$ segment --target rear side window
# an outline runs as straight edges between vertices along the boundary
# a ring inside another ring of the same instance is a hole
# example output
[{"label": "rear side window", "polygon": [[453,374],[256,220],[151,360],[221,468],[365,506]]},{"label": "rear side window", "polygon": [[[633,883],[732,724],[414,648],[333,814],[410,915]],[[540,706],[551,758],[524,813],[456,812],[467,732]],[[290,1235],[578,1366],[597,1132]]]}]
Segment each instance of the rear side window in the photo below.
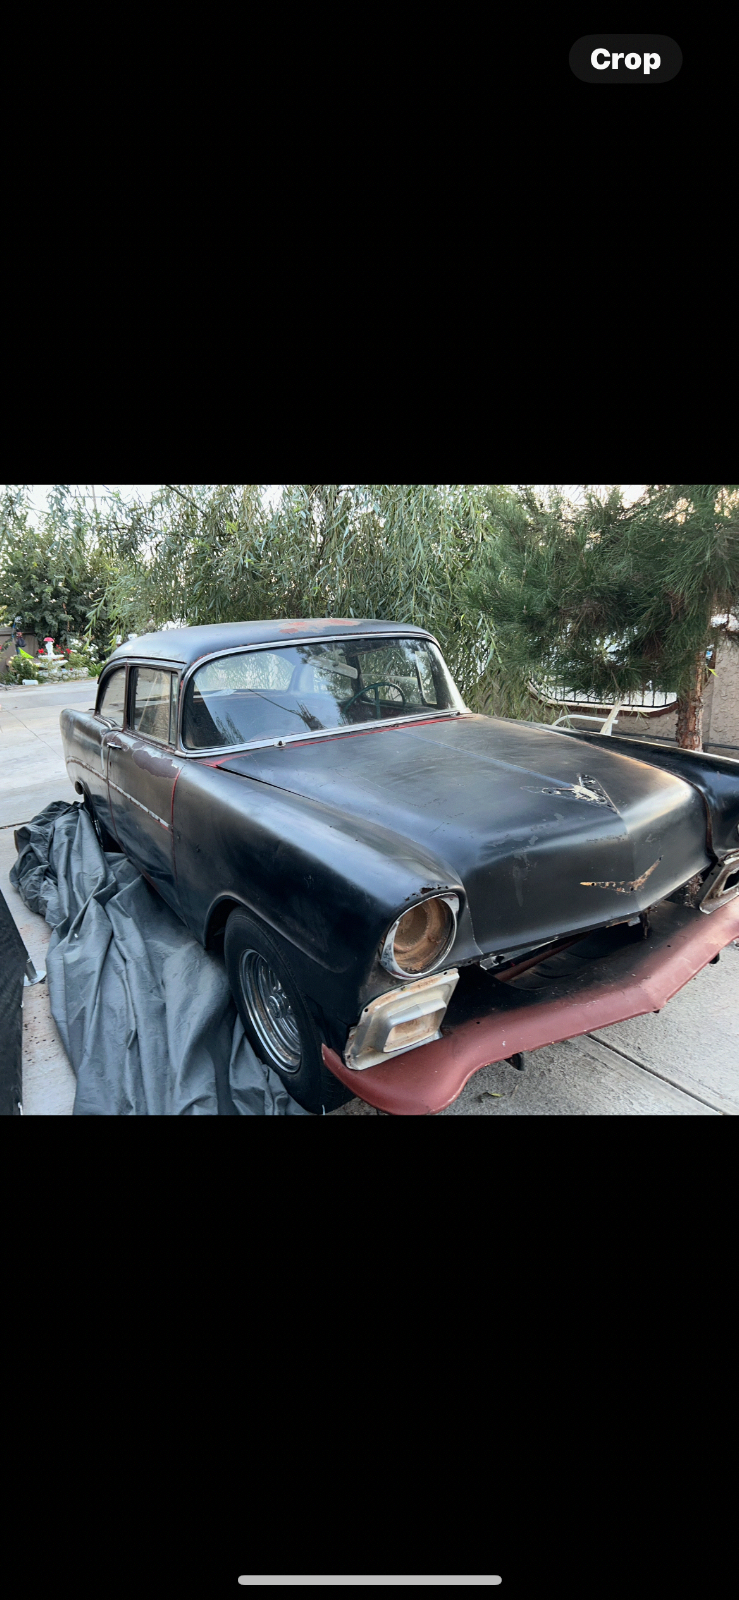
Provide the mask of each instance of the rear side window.
[{"label": "rear side window", "polygon": [[132,710],[131,723],[134,730],[142,735],[165,744],[170,742],[173,690],[177,680],[172,672],[135,666],[132,670]]},{"label": "rear side window", "polygon": [[125,666],[114,671],[107,679],[102,691],[102,695],[97,713],[118,728],[123,728],[125,693]]},{"label": "rear side window", "polygon": [[198,689],[201,694],[214,691],[285,691],[289,689],[294,671],[294,652],[261,650],[253,653],[236,654],[211,661],[197,672]]}]

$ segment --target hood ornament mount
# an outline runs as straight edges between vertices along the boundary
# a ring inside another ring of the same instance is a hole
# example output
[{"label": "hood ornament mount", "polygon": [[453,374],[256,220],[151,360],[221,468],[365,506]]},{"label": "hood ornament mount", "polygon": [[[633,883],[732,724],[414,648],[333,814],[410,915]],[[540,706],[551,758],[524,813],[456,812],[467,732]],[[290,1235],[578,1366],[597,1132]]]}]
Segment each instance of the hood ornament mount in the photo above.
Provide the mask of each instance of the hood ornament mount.
[{"label": "hood ornament mount", "polygon": [[615,811],[617,809],[605,790],[597,779],[586,774],[580,774],[574,783],[562,787],[546,786],[540,792],[560,797],[570,796],[600,805],[605,805]]}]

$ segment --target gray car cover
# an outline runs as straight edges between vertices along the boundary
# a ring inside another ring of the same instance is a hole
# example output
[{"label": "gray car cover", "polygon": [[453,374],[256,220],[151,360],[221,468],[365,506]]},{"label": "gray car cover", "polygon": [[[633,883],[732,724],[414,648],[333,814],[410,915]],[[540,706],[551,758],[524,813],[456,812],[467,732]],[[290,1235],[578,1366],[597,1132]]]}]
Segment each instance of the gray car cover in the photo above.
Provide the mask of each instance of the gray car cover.
[{"label": "gray car cover", "polygon": [[9,877],[30,910],[44,916],[53,931],[45,958],[51,1010],[77,1079],[74,1115],[309,1115],[288,1094],[276,1074],[259,1060],[246,1039],[220,956],[205,950],[124,855],[103,852],[89,814],[81,804],[53,803],[15,833],[18,856]]}]

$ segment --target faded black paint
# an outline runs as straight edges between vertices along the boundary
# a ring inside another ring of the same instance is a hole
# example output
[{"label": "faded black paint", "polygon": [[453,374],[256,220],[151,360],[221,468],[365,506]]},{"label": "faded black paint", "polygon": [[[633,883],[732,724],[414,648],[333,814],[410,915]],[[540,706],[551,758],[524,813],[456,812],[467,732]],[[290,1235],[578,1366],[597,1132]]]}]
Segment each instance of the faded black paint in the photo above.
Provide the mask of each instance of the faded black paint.
[{"label": "faded black paint", "polygon": [[429,851],[437,863],[436,884],[463,885],[470,945],[461,930],[450,961],[473,958],[475,945],[486,953],[569,934],[622,914],[623,900],[608,884],[636,882],[661,858],[649,880],[633,892],[633,910],[642,911],[710,864],[702,804],[690,785],[610,751],[588,750],[588,773],[608,800],[608,805],[578,794],[583,764],[579,749],[541,725],[508,722],[472,715],[430,725],[410,724],[359,739],[347,736],[290,747],[256,749],[220,761],[220,768],[323,805],[328,816],[367,825],[380,821],[400,841]]},{"label": "faded black paint", "polygon": [[[404,724],[244,751],[212,760],[184,756],[129,731],[110,733],[98,718],[65,710],[61,725],[70,778],[87,773],[89,795],[101,818],[112,817],[123,847],[203,943],[222,903],[236,900],[262,919],[280,942],[302,991],[313,1006],[351,1026],[367,1001],[397,982],[378,963],[386,929],[406,906],[431,893],[452,889],[460,899],[458,934],[447,964],[463,966],[491,953],[524,951],[547,941],[609,924],[625,914],[642,913],[712,863],[707,847],[705,802],[714,836],[739,816],[739,781],[723,770],[674,770],[665,759],[636,759],[630,740],[588,737],[589,750],[543,725],[505,722],[469,714],[450,719]],[[373,625],[328,619],[322,622],[236,625],[174,632],[133,641],[114,656],[188,664],[213,651],[303,634],[395,631],[387,622]]]},{"label": "faded black paint", "polygon": [[172,783],[182,764],[180,760],[168,755],[163,756],[156,753],[151,744],[133,743],[131,750],[132,759],[136,767],[156,777],[163,777]]},{"label": "faded black paint", "polygon": [[620,751],[637,760],[671,773],[689,783],[702,795],[707,818],[707,836],[709,847],[718,858],[739,847],[739,762],[703,752],[690,751],[652,741],[623,736],[605,736],[581,730],[560,729],[558,733],[604,747]]},{"label": "faded black paint", "polygon": [[125,853],[139,866],[173,909],[181,912],[173,852],[172,809],[174,787],[182,763],[155,743],[144,741],[139,735],[123,730],[108,739],[108,780],[111,812],[116,835]]}]

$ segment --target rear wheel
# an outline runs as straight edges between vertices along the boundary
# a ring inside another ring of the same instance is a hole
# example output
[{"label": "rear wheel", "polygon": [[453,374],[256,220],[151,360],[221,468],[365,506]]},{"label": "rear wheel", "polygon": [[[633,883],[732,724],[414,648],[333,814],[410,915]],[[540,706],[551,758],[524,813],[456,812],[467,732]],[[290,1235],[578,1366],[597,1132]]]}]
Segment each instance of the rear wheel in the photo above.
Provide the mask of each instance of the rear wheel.
[{"label": "rear wheel", "polygon": [[263,926],[247,912],[236,909],[229,918],[225,932],[224,957],[231,987],[247,1037],[260,1059],[277,1073],[289,1094],[308,1111],[317,1114],[335,1109],[354,1097],[324,1065],[321,1052],[322,1041],[318,1029],[284,956]]}]

